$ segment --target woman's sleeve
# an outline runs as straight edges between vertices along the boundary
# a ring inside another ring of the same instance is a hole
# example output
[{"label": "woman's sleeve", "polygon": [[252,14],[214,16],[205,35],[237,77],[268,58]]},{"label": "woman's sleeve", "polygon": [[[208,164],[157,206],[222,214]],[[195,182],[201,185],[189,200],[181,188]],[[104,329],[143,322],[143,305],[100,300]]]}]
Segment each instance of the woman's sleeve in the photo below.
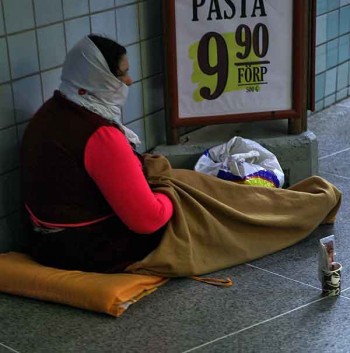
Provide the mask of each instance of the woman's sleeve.
[{"label": "woman's sleeve", "polygon": [[166,224],[171,217],[173,212],[173,206],[171,200],[164,194],[152,191],[143,173],[141,163],[132,150],[126,138],[118,129],[111,127],[101,127],[90,137],[85,148],[84,162],[87,172],[97,185],[104,196],[114,211],[127,226],[136,233],[145,234],[149,234],[154,232]]}]

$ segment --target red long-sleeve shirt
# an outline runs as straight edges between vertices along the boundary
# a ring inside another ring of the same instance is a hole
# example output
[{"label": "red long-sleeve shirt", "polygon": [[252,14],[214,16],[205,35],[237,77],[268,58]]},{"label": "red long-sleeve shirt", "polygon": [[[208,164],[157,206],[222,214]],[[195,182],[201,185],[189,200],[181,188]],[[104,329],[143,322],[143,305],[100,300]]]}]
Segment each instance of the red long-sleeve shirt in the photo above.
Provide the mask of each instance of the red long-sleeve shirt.
[{"label": "red long-sleeve shirt", "polygon": [[111,127],[103,126],[96,130],[94,134],[89,138],[85,150],[84,161],[87,172],[97,185],[108,202],[114,211],[127,226],[136,233],[145,234],[153,233],[167,223],[171,217],[173,212],[173,206],[171,201],[165,194],[153,192],[147,182],[143,173],[141,164],[139,160],[133,152],[125,136],[118,130]]}]

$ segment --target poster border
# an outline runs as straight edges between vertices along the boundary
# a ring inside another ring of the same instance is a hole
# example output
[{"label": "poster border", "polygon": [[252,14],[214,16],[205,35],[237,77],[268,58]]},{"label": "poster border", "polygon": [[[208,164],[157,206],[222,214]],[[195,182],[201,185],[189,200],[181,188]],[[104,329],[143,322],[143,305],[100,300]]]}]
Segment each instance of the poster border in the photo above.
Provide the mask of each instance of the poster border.
[{"label": "poster border", "polygon": [[[165,43],[165,52],[166,96],[167,110],[171,128],[226,123],[243,122],[280,119],[299,120],[305,119],[306,113],[308,90],[307,78],[308,62],[308,42],[309,38],[308,33],[308,0],[293,0],[292,56],[292,108],[288,110],[269,111],[249,113],[230,114],[211,116],[201,116],[181,118],[179,116],[177,69],[177,59],[175,7],[175,0],[166,0],[164,7],[163,23]],[[306,125],[299,121],[298,126]]]}]

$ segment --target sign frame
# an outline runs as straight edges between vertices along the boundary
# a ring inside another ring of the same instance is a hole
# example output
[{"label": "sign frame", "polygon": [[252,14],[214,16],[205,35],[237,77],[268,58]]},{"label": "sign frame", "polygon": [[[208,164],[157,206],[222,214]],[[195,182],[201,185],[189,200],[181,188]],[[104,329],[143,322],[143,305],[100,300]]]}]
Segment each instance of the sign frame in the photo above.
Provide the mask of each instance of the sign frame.
[{"label": "sign frame", "polygon": [[179,101],[177,73],[178,75],[176,35],[177,37],[175,6],[176,0],[166,0],[164,3],[164,12],[163,21],[165,45],[166,102],[166,107],[172,133],[172,140],[178,140],[177,133],[177,129],[181,127],[202,126],[214,124],[257,121],[265,120],[288,119],[289,124],[288,129],[288,133],[300,133],[306,130],[307,108],[311,92],[310,93],[309,81],[310,57],[310,53],[309,49],[312,42],[310,35],[310,10],[313,6],[314,0],[293,0],[292,39],[292,72],[291,76],[292,86],[291,90],[292,94],[291,100],[292,104],[292,108],[288,110],[282,110],[247,113],[230,114],[211,116],[202,116],[179,118]]}]

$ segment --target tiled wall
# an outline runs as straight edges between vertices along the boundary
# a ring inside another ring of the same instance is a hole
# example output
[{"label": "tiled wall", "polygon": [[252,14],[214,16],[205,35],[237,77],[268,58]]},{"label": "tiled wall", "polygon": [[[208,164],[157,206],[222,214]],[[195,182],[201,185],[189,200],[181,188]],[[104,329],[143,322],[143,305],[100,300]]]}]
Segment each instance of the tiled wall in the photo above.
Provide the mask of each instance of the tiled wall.
[{"label": "tiled wall", "polygon": [[20,199],[19,190],[19,165],[18,150],[25,127],[32,115],[41,104],[51,96],[53,91],[59,85],[61,68],[66,52],[83,36],[92,32],[105,34],[126,46],[129,54],[130,69],[134,82],[130,89],[129,99],[123,112],[124,123],[138,133],[143,143],[139,151],[145,151],[165,141],[165,122],[163,88],[163,68],[161,34],[161,0],[0,0],[0,252],[18,248],[22,241],[22,230],[18,227],[20,223],[19,212]]},{"label": "tiled wall", "polygon": [[318,111],[348,96],[350,96],[350,0],[317,0],[317,21],[316,44],[316,80],[315,84],[316,110]]}]

